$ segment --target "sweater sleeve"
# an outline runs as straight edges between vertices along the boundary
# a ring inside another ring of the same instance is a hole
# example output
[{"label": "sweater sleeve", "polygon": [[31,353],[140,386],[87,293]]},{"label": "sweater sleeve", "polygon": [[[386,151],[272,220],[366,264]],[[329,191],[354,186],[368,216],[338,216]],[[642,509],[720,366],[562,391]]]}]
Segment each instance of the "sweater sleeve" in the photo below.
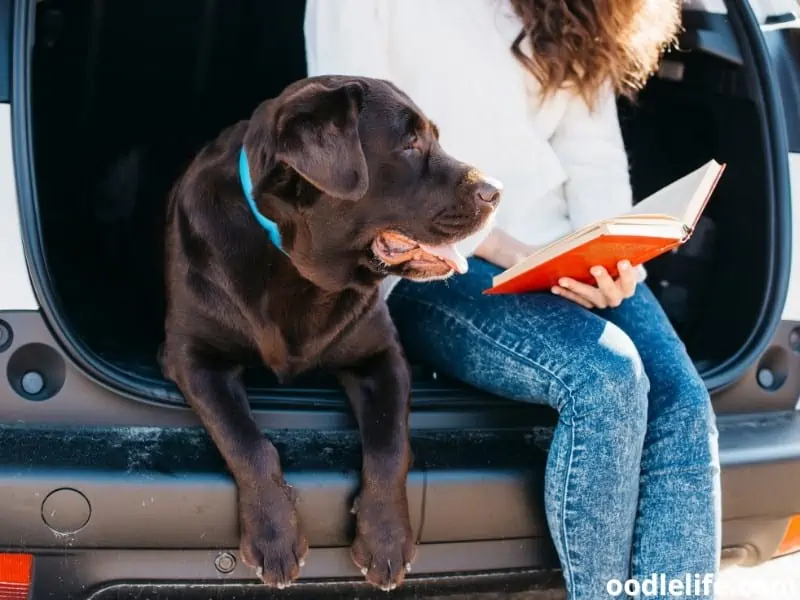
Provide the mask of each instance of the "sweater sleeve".
[{"label": "sweater sleeve", "polygon": [[592,112],[582,98],[576,95],[571,98],[564,114],[552,137],[551,143],[562,164],[567,175],[565,191],[570,219],[575,230],[600,219],[612,217],[630,210],[632,206],[632,192],[630,184],[628,160],[618,119],[615,95],[610,86],[605,86]]},{"label": "sweater sleeve", "polygon": [[384,0],[307,0],[304,21],[307,69],[309,76],[341,74],[390,79],[388,2]]}]

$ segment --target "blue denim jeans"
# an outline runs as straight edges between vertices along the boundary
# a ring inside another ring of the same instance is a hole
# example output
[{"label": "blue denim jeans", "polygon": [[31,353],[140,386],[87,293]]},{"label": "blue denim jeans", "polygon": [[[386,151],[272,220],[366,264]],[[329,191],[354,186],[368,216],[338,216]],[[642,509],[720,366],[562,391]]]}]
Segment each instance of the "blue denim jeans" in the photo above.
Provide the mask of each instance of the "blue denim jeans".
[{"label": "blue denim jeans", "polygon": [[[673,580],[717,575],[720,549],[720,504],[717,430],[709,395],[686,351],[652,292],[643,284],[619,308],[592,311],[548,293],[495,296],[482,295],[500,269],[481,260],[471,258],[469,273],[442,282],[426,283],[400,282],[389,298],[389,305],[409,357],[480,389],[509,399],[550,405],[560,413],[547,461],[545,480],[545,507],[549,528],[559,556],[570,600],[589,600],[614,597],[607,586],[610,580],[642,582],[654,575]],[[668,594],[642,597],[667,598]]]}]

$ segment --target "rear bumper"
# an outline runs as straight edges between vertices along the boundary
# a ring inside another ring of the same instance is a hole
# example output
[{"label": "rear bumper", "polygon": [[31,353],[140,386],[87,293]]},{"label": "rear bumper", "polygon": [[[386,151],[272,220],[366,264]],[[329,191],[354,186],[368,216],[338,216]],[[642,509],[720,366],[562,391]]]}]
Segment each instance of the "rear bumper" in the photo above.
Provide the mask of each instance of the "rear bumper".
[{"label": "rear bumper", "polygon": [[[237,562],[233,571],[221,573],[214,564],[219,552],[228,550],[235,558],[238,538],[235,489],[218,454],[189,409],[131,400],[90,380],[62,354],[38,312],[4,312],[0,317],[13,326],[14,338],[0,357],[0,372],[8,376],[36,367],[48,380],[59,379],[59,391],[48,399],[20,396],[10,379],[2,382],[0,405],[5,425],[0,425],[0,524],[0,548],[35,553],[35,598],[83,598],[89,590],[108,589],[97,598],[124,597],[132,590],[152,593],[154,584],[170,598],[200,588],[215,598],[256,584],[252,573]],[[417,399],[411,420],[415,464],[408,485],[412,524],[421,546],[413,575],[423,579],[409,587],[421,598],[438,585],[469,585],[479,580],[496,592],[516,582],[539,590],[561,586],[556,560],[543,514],[542,486],[549,428],[541,426],[544,414],[516,404],[500,403],[491,409],[460,397],[466,408],[438,408]],[[800,512],[800,415],[792,411],[800,374],[800,356],[790,348],[789,334],[797,324],[785,323],[778,328],[765,364],[786,375],[779,390],[760,389],[756,382],[760,361],[734,386],[713,396],[720,418],[725,560],[751,565],[770,558],[781,541],[790,516]],[[279,448],[288,480],[299,489],[300,515],[312,546],[312,556],[303,572],[302,584],[315,596],[347,586],[356,598],[364,586],[348,555],[353,522],[349,509],[358,485],[361,457],[358,437],[347,411],[310,404],[306,410],[258,410],[255,416]],[[773,412],[746,414],[747,408]]]},{"label": "rear bumper", "polygon": [[[221,572],[214,563],[222,550],[237,558],[235,489],[203,433],[164,429],[145,430],[32,428],[11,426],[0,428],[0,523],[13,524],[0,530],[0,546],[35,554],[34,598],[83,597],[86,592],[109,588],[96,598],[119,597],[132,584],[137,591],[193,592],[200,585],[207,596],[257,588],[252,572],[238,561],[230,572]],[[420,460],[409,481],[412,518],[421,546],[411,585],[418,597],[442,586],[474,585],[479,581],[495,592],[521,586],[541,590],[560,586],[560,578],[552,576],[557,564],[545,527],[537,485],[542,475],[534,442],[514,432],[482,434],[457,440],[463,456],[505,457],[480,469],[441,466],[439,453],[455,441],[449,432],[416,435],[412,442]],[[719,419],[723,481],[724,543],[726,555],[745,565],[770,558],[780,542],[789,516],[800,511],[800,416],[792,412],[762,416],[729,416]],[[288,479],[299,488],[302,518],[314,546],[300,588],[318,595],[350,589],[354,594],[364,587],[347,550],[351,520],[347,507],[357,485],[358,450],[356,436],[338,432],[336,445],[322,434],[310,435],[303,443],[289,442],[297,433],[274,432],[278,445],[283,445]],[[523,469],[517,464],[534,456],[534,468]],[[326,453],[334,458],[338,470],[326,465]]]}]

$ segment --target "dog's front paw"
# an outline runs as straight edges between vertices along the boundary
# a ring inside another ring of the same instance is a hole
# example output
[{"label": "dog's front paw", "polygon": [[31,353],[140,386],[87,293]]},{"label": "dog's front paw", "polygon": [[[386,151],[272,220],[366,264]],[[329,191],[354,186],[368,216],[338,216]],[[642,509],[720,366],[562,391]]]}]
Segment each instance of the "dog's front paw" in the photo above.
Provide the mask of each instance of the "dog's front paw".
[{"label": "dog's front paw", "polygon": [[353,511],[357,517],[356,537],[351,549],[351,555],[354,562],[366,578],[368,582],[385,591],[393,590],[402,583],[406,573],[410,571],[416,553],[405,494],[398,494],[395,498],[367,494],[363,494],[354,502]]},{"label": "dog's front paw", "polygon": [[240,502],[240,515],[241,531],[240,550],[243,561],[249,566],[255,569],[258,577],[267,585],[282,589],[288,586],[298,577],[308,551],[308,543],[299,526],[293,490],[285,484],[281,486],[273,485],[245,495]]}]

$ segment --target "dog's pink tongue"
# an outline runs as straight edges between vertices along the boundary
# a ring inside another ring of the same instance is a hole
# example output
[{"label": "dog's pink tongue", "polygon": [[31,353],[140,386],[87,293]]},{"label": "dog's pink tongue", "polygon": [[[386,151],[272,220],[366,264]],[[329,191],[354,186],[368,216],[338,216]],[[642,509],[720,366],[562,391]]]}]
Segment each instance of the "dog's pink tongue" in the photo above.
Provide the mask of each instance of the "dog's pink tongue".
[{"label": "dog's pink tongue", "polygon": [[456,248],[453,244],[438,246],[429,246],[424,244],[420,244],[420,248],[425,252],[441,259],[451,266],[454,270],[460,274],[465,274],[468,270],[468,264],[466,259]]}]

